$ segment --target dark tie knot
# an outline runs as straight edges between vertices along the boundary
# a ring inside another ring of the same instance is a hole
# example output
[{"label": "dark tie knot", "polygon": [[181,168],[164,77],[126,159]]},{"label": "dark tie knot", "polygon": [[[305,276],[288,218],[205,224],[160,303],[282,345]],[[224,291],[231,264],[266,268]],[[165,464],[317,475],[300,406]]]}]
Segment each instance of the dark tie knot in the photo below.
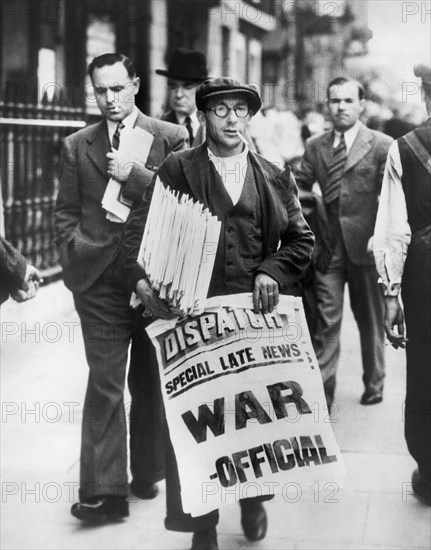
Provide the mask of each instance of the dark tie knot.
[{"label": "dark tie knot", "polygon": [[122,122],[119,122],[117,126],[114,134],[112,140],[112,146],[114,149],[118,149],[119,147],[120,138],[120,134],[122,130],[125,126]]},{"label": "dark tie knot", "polygon": [[346,146],[345,137],[343,133],[341,133],[339,143],[335,149],[337,151],[346,151]]}]

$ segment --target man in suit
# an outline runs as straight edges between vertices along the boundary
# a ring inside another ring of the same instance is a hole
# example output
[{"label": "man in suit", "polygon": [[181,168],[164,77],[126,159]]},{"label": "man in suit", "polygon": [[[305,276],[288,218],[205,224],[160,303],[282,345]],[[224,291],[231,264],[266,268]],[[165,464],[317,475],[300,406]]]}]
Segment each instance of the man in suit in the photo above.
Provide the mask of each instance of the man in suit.
[{"label": "man in suit", "polygon": [[349,289],[351,307],[359,329],[362,355],[364,392],[361,398],[362,405],[372,405],[382,401],[385,369],[384,348],[384,332],[381,320],[383,313],[383,298],[377,284],[376,270],[369,242],[373,234],[385,162],[391,138],[379,132],[368,129],[359,120],[364,108],[364,92],[360,83],[349,78],[339,77],[330,82],[327,91],[328,108],[334,129],[310,138],[305,145],[305,152],[300,170],[297,175],[298,185],[309,192],[316,181],[320,187],[327,215],[329,247],[316,245],[317,258],[315,279],[317,300],[317,315],[314,339],[316,355],[321,369],[328,406],[333,404],[340,349],[340,333],[342,320],[344,289],[346,281]]},{"label": "man in suit", "polygon": [[[283,171],[245,147],[241,138],[251,118],[261,107],[261,99],[256,89],[229,78],[208,79],[196,91],[196,101],[200,124],[206,128],[206,143],[184,152],[171,154],[157,172],[163,184],[198,201],[222,222],[221,233],[216,255],[208,296],[224,295],[247,292],[253,292],[253,305],[256,311],[271,312],[277,305],[280,293],[289,293],[309,263],[314,239],[301,213],[296,185],[289,169]],[[168,441],[166,461],[167,512],[165,523],[166,529],[193,532],[192,550],[214,550],[218,549],[216,529],[218,510],[201,517],[192,517],[182,511],[179,477],[173,449]],[[126,227],[125,256],[129,282],[145,306],[155,317],[168,318],[171,313],[169,307],[151,287],[145,273],[136,262],[151,195],[150,191],[142,204],[133,211]],[[267,517],[262,502],[267,496],[241,500],[241,524],[248,540],[256,541],[264,538],[267,530]]]},{"label": "man in suit", "polygon": [[167,77],[168,97],[169,110],[160,119],[175,124],[183,125],[187,130],[189,134],[189,143],[190,147],[199,145],[205,141],[205,137],[203,129],[200,125],[197,116],[197,109],[195,101],[195,93],[197,88],[208,76],[207,61],[204,53],[200,51],[194,51],[183,48],[178,48],[173,52],[169,62],[167,70],[159,69],[155,71],[158,74]]},{"label": "man in suit", "polygon": [[[128,381],[132,399],[130,433],[131,467],[133,479],[131,489],[137,497],[152,498],[157,494],[158,465],[155,455],[156,435],[163,423],[164,414],[158,392],[155,356],[145,333],[141,315],[129,307],[130,293],[126,285],[121,251],[125,223],[108,215],[101,205],[110,177],[121,183],[121,196],[130,201],[140,200],[157,167],[171,151],[186,147],[187,131],[183,128],[145,116],[134,104],[140,83],[131,59],[119,54],[104,54],[91,61],[88,70],[103,120],[66,138],[63,147],[61,177],[55,217],[57,243],[60,249],[65,284],[72,291],[76,308],[80,317],[89,372],[88,383],[83,412],[80,473],[80,501],[72,506],[71,513],[79,519],[89,521],[114,520],[128,515],[127,434],[123,397],[129,346],[132,339],[130,368]],[[121,146],[121,136],[134,135],[138,129],[152,134],[153,140],[146,159],[131,157],[129,148]]]}]

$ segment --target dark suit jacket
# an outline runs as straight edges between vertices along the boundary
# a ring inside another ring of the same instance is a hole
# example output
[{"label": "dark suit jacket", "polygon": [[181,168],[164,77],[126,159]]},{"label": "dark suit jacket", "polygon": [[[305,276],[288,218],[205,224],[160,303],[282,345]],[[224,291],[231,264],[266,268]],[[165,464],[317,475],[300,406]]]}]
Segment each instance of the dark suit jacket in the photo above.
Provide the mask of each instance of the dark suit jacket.
[{"label": "dark suit jacket", "polygon": [[[372,265],[374,262],[372,254],[367,252],[367,246],[369,239],[373,235],[379,197],[387,154],[392,138],[376,131],[368,129],[365,125],[361,124],[358,134],[348,154],[341,186],[339,198],[339,223],[343,240],[350,259],[355,265]],[[315,181],[319,182],[324,202],[328,168],[331,164],[333,144],[333,132],[329,131],[310,138],[305,145],[305,151],[301,167],[297,176],[298,186],[310,192]]]},{"label": "dark suit jacket", "polygon": [[[189,144],[190,147],[195,147],[204,143],[206,135],[205,130],[201,125],[196,134],[193,139],[193,143]],[[175,124],[178,124],[177,118],[174,110],[170,110],[164,114],[161,118],[161,120]]]},{"label": "dark suit jacket", "polygon": [[[200,126],[196,135],[194,136],[193,143],[188,145],[191,147],[196,147],[200,145],[205,142],[206,138],[206,131],[204,127]],[[175,124],[178,124],[175,112],[174,110],[170,110],[165,113],[161,118],[161,120]],[[244,136],[248,143],[250,150],[256,153],[256,148],[253,140],[248,130],[245,131]]]},{"label": "dark suit jacket", "polygon": [[[63,144],[60,183],[55,214],[56,242],[59,247],[65,285],[73,292],[81,293],[93,284],[117,255],[123,238],[124,224],[112,222],[106,219],[106,213],[101,204],[108,180],[106,155],[111,149],[106,122],[104,120],[96,124],[81,130],[66,138]],[[140,200],[155,171],[170,152],[183,149],[186,145],[188,135],[185,128],[166,123],[146,116],[139,111],[136,125],[153,134],[154,140],[145,165],[135,162],[127,181],[124,185],[123,195],[133,201]]]},{"label": "dark suit jacket", "polygon": [[[258,272],[265,272],[279,282],[281,292],[293,287],[309,263],[312,251],[314,238],[302,215],[298,198],[298,190],[289,169],[282,171],[261,156],[250,152],[249,160],[255,172],[262,213],[263,260],[257,269]],[[161,181],[172,189],[188,195],[208,208],[210,203],[211,183],[214,172],[210,168],[206,145],[202,145],[189,150],[171,154],[161,166],[158,172]],[[143,272],[136,262],[153,188],[149,188],[144,201],[132,212],[126,225],[124,246],[125,254],[125,262],[131,287],[135,288],[137,281],[143,277]]]},{"label": "dark suit jacket", "polygon": [[11,291],[16,288],[25,288],[26,284],[24,281],[27,265],[26,259],[6,240],[0,236],[0,298],[0,304],[7,300]]}]

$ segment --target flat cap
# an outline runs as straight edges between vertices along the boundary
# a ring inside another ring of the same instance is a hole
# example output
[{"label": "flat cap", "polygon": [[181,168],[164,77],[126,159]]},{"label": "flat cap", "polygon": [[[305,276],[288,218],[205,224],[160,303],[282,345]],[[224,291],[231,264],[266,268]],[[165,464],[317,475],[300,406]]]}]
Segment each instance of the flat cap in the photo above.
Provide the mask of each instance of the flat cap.
[{"label": "flat cap", "polygon": [[226,77],[221,77],[217,78],[211,78],[204,81],[196,90],[196,105],[199,110],[204,110],[207,99],[217,96],[238,93],[244,94],[247,98],[249,108],[254,114],[258,112],[262,105],[262,102],[257,88],[252,84],[243,84],[237,80]]}]

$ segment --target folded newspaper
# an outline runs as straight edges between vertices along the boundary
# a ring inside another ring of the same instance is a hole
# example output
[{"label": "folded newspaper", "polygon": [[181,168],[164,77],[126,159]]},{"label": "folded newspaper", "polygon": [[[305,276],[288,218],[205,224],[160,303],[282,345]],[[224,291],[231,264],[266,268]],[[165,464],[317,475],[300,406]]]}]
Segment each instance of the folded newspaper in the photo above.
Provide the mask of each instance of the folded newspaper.
[{"label": "folded newspaper", "polygon": [[[126,128],[122,131],[119,149],[121,151],[127,151],[127,155],[130,163],[137,161],[144,163],[146,162],[154,139],[153,135],[142,128],[136,126],[133,128]],[[129,215],[132,203],[123,197],[122,193],[123,187],[121,183],[110,177],[102,201],[102,208],[107,211],[107,219],[115,223],[125,223]]]},{"label": "folded newspaper", "polygon": [[166,300],[173,309],[183,315],[198,315],[203,312],[210,282],[222,223],[200,203],[194,201],[186,194],[180,195],[167,187],[157,178],[137,261],[144,270],[153,288],[159,292],[160,298]]}]

